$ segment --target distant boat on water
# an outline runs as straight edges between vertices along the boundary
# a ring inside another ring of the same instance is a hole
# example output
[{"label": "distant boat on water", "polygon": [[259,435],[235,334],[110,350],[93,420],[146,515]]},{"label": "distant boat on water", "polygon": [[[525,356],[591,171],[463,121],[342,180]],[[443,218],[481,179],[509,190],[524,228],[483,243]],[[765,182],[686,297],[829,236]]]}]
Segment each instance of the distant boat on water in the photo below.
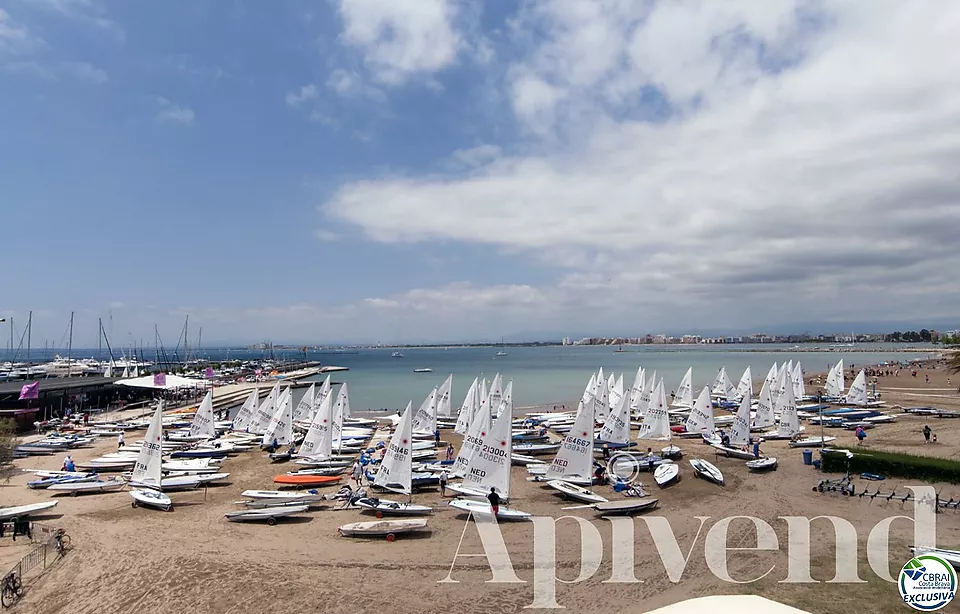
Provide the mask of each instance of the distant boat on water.
[{"label": "distant boat on water", "polygon": [[412,370],[416,373],[429,373],[433,372],[433,369],[429,368],[420,368]]},{"label": "distant boat on water", "polygon": [[391,357],[396,358],[404,358],[404,356],[401,352],[397,351],[396,351],[391,354]]},{"label": "distant boat on water", "polygon": [[[504,356],[507,356],[507,353],[501,349],[494,355],[498,357]],[[504,344],[503,339],[503,337],[501,337],[500,347],[502,348]]]}]

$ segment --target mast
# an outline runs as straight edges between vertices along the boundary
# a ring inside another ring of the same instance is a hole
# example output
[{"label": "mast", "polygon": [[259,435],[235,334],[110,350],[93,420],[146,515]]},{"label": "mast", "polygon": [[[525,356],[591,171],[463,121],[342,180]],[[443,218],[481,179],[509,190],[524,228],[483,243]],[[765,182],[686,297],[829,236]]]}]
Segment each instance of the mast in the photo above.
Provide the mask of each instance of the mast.
[{"label": "mast", "polygon": [[186,369],[189,358],[188,333],[189,315],[188,313],[185,317],[184,332],[184,349],[183,368]]},{"label": "mast", "polygon": [[26,362],[29,367],[30,361],[30,355],[32,332],[32,310],[28,314],[27,335]]},{"label": "mast", "polygon": [[71,373],[71,365],[72,341],[74,318],[74,312],[71,312],[70,321],[70,328],[68,344],[67,357],[68,366],[67,371],[67,377],[70,377]]},{"label": "mast", "polygon": [[98,361],[102,362],[102,341],[103,331],[102,322],[102,318],[98,318],[98,326],[99,330],[98,339]]},{"label": "mast", "polygon": [[202,327],[203,326],[199,327],[198,335],[198,339],[195,350],[199,359],[200,356],[199,352],[200,350],[202,338]]}]

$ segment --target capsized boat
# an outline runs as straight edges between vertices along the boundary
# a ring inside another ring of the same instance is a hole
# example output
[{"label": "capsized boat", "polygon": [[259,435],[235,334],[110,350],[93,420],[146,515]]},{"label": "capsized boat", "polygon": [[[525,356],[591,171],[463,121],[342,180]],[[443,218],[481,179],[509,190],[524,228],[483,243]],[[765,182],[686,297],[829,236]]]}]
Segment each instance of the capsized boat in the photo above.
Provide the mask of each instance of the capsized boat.
[{"label": "capsized boat", "polygon": [[597,503],[592,506],[601,516],[628,515],[651,510],[657,507],[658,503],[658,499],[643,498],[639,499],[630,499]]},{"label": "capsized boat", "polygon": [[669,485],[675,481],[679,480],[680,471],[679,470],[679,465],[672,463],[665,463],[658,466],[654,472],[654,479],[658,486],[662,488]]},{"label": "capsized boat", "polygon": [[355,501],[354,505],[375,513],[378,518],[385,516],[420,516],[433,513],[433,508],[427,506],[410,503],[405,503],[371,497],[364,497]]},{"label": "capsized boat", "polygon": [[124,480],[117,478],[109,480],[83,481],[60,483],[49,486],[47,490],[56,493],[68,493],[73,496],[81,494],[89,494],[120,491],[127,484]]},{"label": "capsized boat", "polygon": [[0,520],[5,520],[16,517],[23,517],[37,514],[44,511],[51,509],[57,505],[58,501],[43,502],[19,506],[5,507],[0,508]]},{"label": "capsized boat", "polygon": [[563,497],[577,500],[586,503],[598,503],[607,502],[607,499],[583,487],[560,480],[551,480],[545,483],[549,487],[559,492]]},{"label": "capsized boat", "polygon": [[692,459],[690,463],[694,470],[696,476],[702,478],[719,485],[724,485],[724,477],[718,468],[704,459]]},{"label": "capsized boat", "polygon": [[389,541],[394,541],[394,535],[423,530],[427,528],[427,518],[411,518],[409,519],[379,520],[377,521],[352,523],[340,526],[338,530],[342,536],[357,537],[384,537]]},{"label": "capsized boat", "polygon": [[157,490],[149,489],[130,490],[130,494],[133,498],[132,507],[144,506],[156,508],[165,511],[173,511],[172,502],[169,496]]},{"label": "capsized boat", "polygon": [[[470,499],[455,499],[449,503],[449,507],[474,515],[484,517],[492,517],[492,508],[489,502]],[[506,521],[521,520],[525,520],[530,518],[532,514],[508,507],[498,506],[497,519]]]},{"label": "capsized boat", "polygon": [[766,458],[754,459],[746,462],[746,466],[752,471],[766,471],[775,470],[777,467],[777,458],[773,457]]},{"label": "capsized boat", "polygon": [[290,506],[283,506],[259,508],[255,508],[226,513],[225,517],[232,522],[265,521],[271,526],[276,525],[277,519],[309,511],[309,506],[305,505],[292,505]]}]

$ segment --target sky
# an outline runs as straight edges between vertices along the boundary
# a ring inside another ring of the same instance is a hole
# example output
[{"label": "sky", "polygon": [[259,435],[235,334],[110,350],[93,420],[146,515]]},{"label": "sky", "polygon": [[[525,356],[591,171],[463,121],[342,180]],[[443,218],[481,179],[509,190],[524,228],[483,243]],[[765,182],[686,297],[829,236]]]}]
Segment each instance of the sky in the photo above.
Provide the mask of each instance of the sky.
[{"label": "sky", "polygon": [[676,333],[699,329],[752,331],[799,322],[829,327],[852,322],[960,322],[960,201],[960,4],[940,1],[827,1],[423,0],[194,0],[190,2],[79,0],[0,0],[0,262],[4,270],[0,317],[15,318],[17,336],[33,309],[33,339],[59,343],[75,311],[74,345],[96,345],[101,317],[114,345],[178,336],[186,314],[206,342],[374,343],[523,340],[553,335]]}]

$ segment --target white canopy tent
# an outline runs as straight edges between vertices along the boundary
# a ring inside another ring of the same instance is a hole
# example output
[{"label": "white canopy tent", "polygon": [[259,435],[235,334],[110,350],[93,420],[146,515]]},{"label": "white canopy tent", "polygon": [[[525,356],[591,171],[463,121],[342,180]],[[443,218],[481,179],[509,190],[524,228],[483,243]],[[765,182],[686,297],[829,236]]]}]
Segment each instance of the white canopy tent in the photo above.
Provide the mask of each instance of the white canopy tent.
[{"label": "white canopy tent", "polygon": [[754,614],[811,614],[806,611],[798,609],[754,595],[729,595],[725,596],[711,596],[692,599],[647,612],[647,614],[702,614],[706,611],[710,614],[743,614],[747,612]]},{"label": "white canopy tent", "polygon": [[212,384],[207,380],[187,378],[175,375],[166,374],[163,385],[156,385],[155,376],[151,375],[128,379],[118,380],[116,384],[130,387],[160,390],[169,390],[187,388],[207,388]]}]

